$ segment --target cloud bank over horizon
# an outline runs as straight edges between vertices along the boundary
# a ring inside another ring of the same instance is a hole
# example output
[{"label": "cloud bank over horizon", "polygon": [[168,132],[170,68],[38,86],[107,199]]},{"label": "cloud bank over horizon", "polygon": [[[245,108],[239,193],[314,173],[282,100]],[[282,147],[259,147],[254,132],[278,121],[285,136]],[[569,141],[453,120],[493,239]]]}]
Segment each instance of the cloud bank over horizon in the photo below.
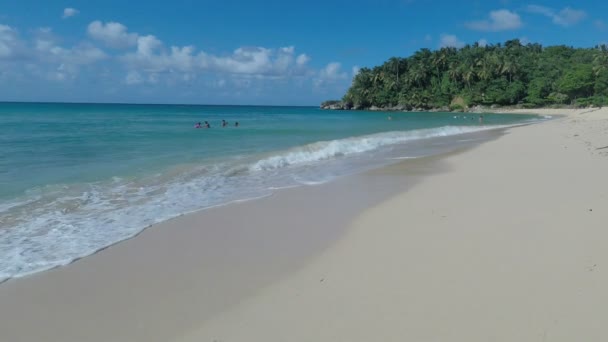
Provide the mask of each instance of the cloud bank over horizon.
[{"label": "cloud bank over horizon", "polygon": [[[328,62],[324,67],[316,69],[310,65],[311,57],[305,53],[298,53],[294,45],[274,48],[258,46],[247,46],[239,47],[230,52],[215,54],[197,49],[194,45],[178,46],[166,44],[154,35],[147,35],[129,31],[127,26],[119,22],[94,20],[87,25],[85,38],[72,46],[61,45],[63,40],[49,27],[36,29],[28,36],[24,35],[16,28],[0,24],[0,80],[16,82],[52,82],[59,84],[77,83],[97,74],[96,83],[112,84],[111,90],[146,86],[149,93],[154,88],[188,88],[190,92],[200,91],[211,91],[222,95],[229,94],[238,95],[256,87],[255,93],[273,84],[282,84],[293,81],[302,88],[308,86],[318,92],[328,87],[338,86],[341,90],[348,86],[353,75],[343,71],[339,62]],[[78,10],[66,8],[64,18],[76,15]]]}]

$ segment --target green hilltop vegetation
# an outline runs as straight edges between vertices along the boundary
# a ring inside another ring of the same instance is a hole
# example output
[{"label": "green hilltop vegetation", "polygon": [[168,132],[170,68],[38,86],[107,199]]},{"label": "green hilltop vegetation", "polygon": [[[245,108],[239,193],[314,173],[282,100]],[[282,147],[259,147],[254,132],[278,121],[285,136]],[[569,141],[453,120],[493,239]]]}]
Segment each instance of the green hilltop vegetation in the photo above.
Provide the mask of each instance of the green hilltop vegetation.
[{"label": "green hilltop vegetation", "polygon": [[341,101],[327,101],[322,104],[322,108],[337,109],[367,109],[372,108],[410,110],[463,110],[475,106],[508,106],[517,105],[524,108],[559,105],[590,106],[600,106],[608,103],[608,48],[604,45],[593,48],[575,48],[561,45],[545,47],[537,43],[524,45],[516,39],[501,44],[482,46],[476,43],[459,48],[446,47],[435,51],[421,49],[408,58],[393,57],[381,65],[371,68],[362,68],[354,78],[350,87]]}]

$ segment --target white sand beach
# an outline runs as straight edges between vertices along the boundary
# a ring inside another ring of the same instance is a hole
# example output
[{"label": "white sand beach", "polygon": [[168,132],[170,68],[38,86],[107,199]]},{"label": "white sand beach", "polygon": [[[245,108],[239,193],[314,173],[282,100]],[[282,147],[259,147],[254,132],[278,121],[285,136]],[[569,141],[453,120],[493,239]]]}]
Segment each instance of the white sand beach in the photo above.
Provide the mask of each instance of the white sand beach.
[{"label": "white sand beach", "polygon": [[[605,318],[608,299],[603,290],[608,284],[607,261],[608,187],[604,186],[608,168],[608,143],[608,110],[571,111],[567,117],[544,124],[513,129],[503,138],[447,159],[450,171],[430,176],[412,189],[367,211],[356,219],[344,238],[302,270],[267,289],[236,308],[217,317],[186,336],[183,341],[560,341],[600,341],[606,339]],[[550,115],[560,111],[544,110],[539,114]]]},{"label": "white sand beach", "polygon": [[[116,245],[68,266],[0,284],[0,340],[13,342],[30,341],[225,341],[464,341],[605,341],[608,337],[605,327],[608,279],[608,185],[608,109],[582,110],[536,110],[541,115],[565,115],[553,121],[509,129],[507,134],[469,150],[419,164],[405,163],[368,173],[365,184],[343,181],[321,186],[289,190],[270,198],[232,205],[180,217],[147,230],[138,237]],[[401,184],[400,171],[409,172],[410,183]]]}]

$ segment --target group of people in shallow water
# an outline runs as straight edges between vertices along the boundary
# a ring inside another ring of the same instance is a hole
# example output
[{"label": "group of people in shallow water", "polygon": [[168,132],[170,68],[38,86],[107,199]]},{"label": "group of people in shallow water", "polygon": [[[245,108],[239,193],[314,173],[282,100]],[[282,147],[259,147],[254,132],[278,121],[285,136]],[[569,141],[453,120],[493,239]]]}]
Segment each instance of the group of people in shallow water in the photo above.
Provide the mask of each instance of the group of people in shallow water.
[{"label": "group of people in shallow water", "polygon": [[[478,116],[478,122],[481,124],[483,124],[484,117],[483,114],[482,114]],[[463,118],[461,119],[467,119],[467,116],[461,116],[463,117],[457,116],[453,116],[454,120],[455,119]],[[475,116],[474,115],[470,115],[469,118],[471,120],[475,120]]]},{"label": "group of people in shallow water", "polygon": [[[204,121],[204,124],[201,124],[201,122],[196,123],[194,127],[195,128],[211,128],[211,126],[208,121]],[[224,127],[226,127],[230,125],[226,120],[222,120],[221,126]],[[239,123],[238,121],[234,123],[234,127],[239,127]]]}]

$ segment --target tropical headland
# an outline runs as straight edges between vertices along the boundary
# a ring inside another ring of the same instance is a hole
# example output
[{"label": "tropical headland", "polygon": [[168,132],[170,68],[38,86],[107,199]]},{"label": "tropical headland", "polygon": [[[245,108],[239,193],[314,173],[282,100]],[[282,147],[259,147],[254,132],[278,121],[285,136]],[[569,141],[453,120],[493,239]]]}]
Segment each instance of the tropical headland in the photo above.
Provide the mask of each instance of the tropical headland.
[{"label": "tropical headland", "polygon": [[524,108],[555,107],[576,107],[601,106],[608,103],[608,48],[604,45],[588,48],[576,48],[563,45],[546,47],[536,43],[522,44],[521,40],[515,39],[501,44],[481,46],[477,43],[460,48],[446,47],[433,51],[423,48],[407,58],[392,57],[381,65],[370,68],[361,68],[353,79],[352,84],[341,100],[324,101],[320,106],[324,109],[353,109],[415,111],[482,111],[500,107]]}]

